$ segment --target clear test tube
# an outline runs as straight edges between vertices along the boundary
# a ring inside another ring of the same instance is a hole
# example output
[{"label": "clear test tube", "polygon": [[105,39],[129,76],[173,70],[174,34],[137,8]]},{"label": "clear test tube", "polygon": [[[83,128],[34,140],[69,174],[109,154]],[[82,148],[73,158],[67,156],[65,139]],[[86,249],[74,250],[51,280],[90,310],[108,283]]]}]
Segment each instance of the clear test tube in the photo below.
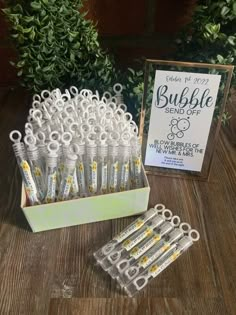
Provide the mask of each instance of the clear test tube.
[{"label": "clear test tube", "polygon": [[46,190],[45,177],[43,166],[43,160],[40,156],[39,151],[36,145],[36,138],[32,135],[27,135],[24,137],[24,141],[27,147],[27,153],[31,168],[35,181],[39,196],[41,202],[42,201],[43,201],[45,197]]},{"label": "clear test tube", "polygon": [[153,232],[153,230],[163,224],[165,220],[170,220],[172,216],[172,212],[169,209],[165,209],[160,215],[158,214],[155,216],[136,232],[132,235],[126,239],[119,245],[109,254],[106,257],[106,258],[99,262],[101,266],[104,270],[107,270],[116,264],[120,260],[127,256],[127,252],[129,252],[129,251],[143,240],[149,237]]},{"label": "clear test tube", "polygon": [[95,259],[99,262],[102,260],[109,254],[123,241],[132,234],[144,226],[143,225],[157,214],[159,213],[160,214],[164,211],[165,207],[163,204],[158,204],[153,208],[152,208],[147,211],[128,226],[105,245],[97,251],[94,254]]},{"label": "clear test tube", "polygon": [[36,132],[37,145],[39,153],[40,158],[42,162],[43,172],[45,175],[46,167],[46,162],[47,150],[47,146],[45,140],[46,140],[46,136],[45,136],[44,132],[40,131]]},{"label": "clear test tube", "polygon": [[109,180],[108,181],[108,189],[110,193],[112,193],[117,192],[118,188],[119,164],[119,141],[120,137],[118,132],[112,131],[109,136],[110,138],[108,150],[108,166],[109,164],[108,176]]},{"label": "clear test tube", "polygon": [[47,145],[48,153],[49,151],[46,161],[46,176],[47,190],[45,200],[46,204],[47,203],[55,202],[56,198],[57,177],[58,159],[59,143],[55,141],[51,142]]},{"label": "clear test tube", "polygon": [[132,297],[137,293],[141,291],[150,281],[156,277],[173,262],[185,252],[189,247],[193,245],[193,241],[194,242],[198,241],[200,237],[198,231],[194,230],[191,230],[188,235],[183,236],[179,241],[171,246],[163,255],[158,258],[147,268],[140,273],[133,281],[128,284],[125,288],[126,293],[131,297]]},{"label": "clear test tube", "polygon": [[120,168],[119,185],[119,191],[124,191],[129,190],[130,185],[129,181],[130,169],[129,165],[130,159],[131,150],[130,152],[130,144],[129,139],[130,141],[130,135],[128,132],[124,132],[121,136],[120,151],[120,163],[119,170]]},{"label": "clear test tube", "polygon": [[57,200],[60,201],[64,201],[69,199],[71,189],[73,181],[74,172],[75,172],[77,156],[74,154],[68,154],[66,158],[64,164],[64,171],[63,171]]},{"label": "clear test tube", "polygon": [[76,162],[74,170],[73,179],[70,192],[70,197],[71,199],[75,199],[79,197],[79,185],[77,171],[77,162],[78,158],[79,146],[77,144],[73,143],[72,142],[68,150],[69,154],[76,155]]},{"label": "clear test tube", "polygon": [[87,196],[86,179],[85,170],[86,160],[85,143],[84,138],[82,133],[78,132],[77,132],[73,140],[73,144],[76,144],[78,148],[78,150],[76,153],[78,157],[76,165],[77,176],[79,188],[79,191],[80,197],[85,197]]},{"label": "clear test tube", "polygon": [[87,173],[87,181],[88,191],[90,195],[95,195],[97,192],[97,167],[98,169],[97,153],[96,134],[93,132],[89,132],[87,136],[86,158],[87,168],[86,167]]},{"label": "clear test tube", "polygon": [[62,151],[62,155],[60,161],[60,170],[61,174],[63,173],[64,169],[64,163],[67,156],[69,152],[69,147],[72,140],[72,136],[70,132],[63,132],[61,136],[61,140],[62,146],[61,144]]},{"label": "clear test tube", "polygon": [[98,147],[98,192],[101,194],[106,194],[108,191],[108,149],[107,138],[107,134],[106,132],[102,132],[99,136]]},{"label": "clear test tube", "polygon": [[57,166],[56,177],[57,175],[56,184],[56,191],[60,190],[59,189],[59,186],[61,181],[61,177],[64,169],[64,163],[63,150],[62,146],[60,142],[61,141],[61,137],[60,133],[56,130],[52,131],[51,131],[49,135],[49,140],[50,142],[54,142],[58,143],[59,147],[58,146],[57,157]]},{"label": "clear test tube", "polygon": [[[72,146],[70,146],[72,139],[72,134],[69,132],[63,132],[61,136],[62,148],[63,153],[63,157],[61,163],[62,167],[61,174],[63,173],[65,165],[65,160],[68,154],[73,153],[71,154],[75,154],[72,149],[73,149]],[[78,196],[79,190],[78,182],[77,177],[76,168],[75,168],[73,176],[73,182],[72,182],[70,194],[71,198],[75,198]]]},{"label": "clear test tube", "polygon": [[178,240],[184,236],[184,234],[188,234],[191,229],[190,225],[186,223],[181,223],[179,227],[170,232],[166,237],[156,244],[150,249],[134,263],[125,270],[117,279],[120,284],[122,287],[126,285],[131,281],[141,272],[147,267],[155,260],[158,258],[175,245],[178,241]]},{"label": "clear test tube", "polygon": [[9,134],[10,139],[13,143],[12,148],[13,146],[13,151],[14,151],[18,166],[21,174],[25,189],[28,200],[31,206],[32,205],[36,205],[40,204],[40,202],[36,185],[33,178],[29,164],[27,160],[27,157],[24,144],[21,140],[22,136],[20,132],[16,130],[14,130]]},{"label": "clear test tube", "polygon": [[122,283],[127,278],[123,277],[122,276],[125,270],[134,264],[137,260],[140,257],[151,248],[155,246],[160,242],[162,238],[170,232],[176,227],[180,224],[180,218],[177,216],[173,216],[170,221],[168,221],[164,222],[161,226],[155,229],[151,235],[136,246],[130,251],[123,255],[122,259],[111,268],[108,271],[112,278],[116,278],[119,277]]},{"label": "clear test tube", "polygon": [[141,146],[141,143],[138,137],[134,136],[131,140],[131,156],[132,156],[131,160],[132,168],[131,166],[131,171],[132,177],[131,182],[133,186],[133,188],[141,188],[142,186],[142,172],[141,174],[142,166]]}]

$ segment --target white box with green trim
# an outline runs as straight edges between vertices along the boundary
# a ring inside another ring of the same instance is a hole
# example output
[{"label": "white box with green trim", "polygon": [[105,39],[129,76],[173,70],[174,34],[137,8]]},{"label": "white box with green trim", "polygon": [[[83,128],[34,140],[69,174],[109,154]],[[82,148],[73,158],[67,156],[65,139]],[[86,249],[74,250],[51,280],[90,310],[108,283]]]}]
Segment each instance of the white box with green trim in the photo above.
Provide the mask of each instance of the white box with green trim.
[{"label": "white box with green trim", "polygon": [[33,232],[39,232],[59,228],[106,220],[140,214],[147,210],[150,190],[150,187],[145,172],[144,168],[142,168],[143,184],[142,188],[127,191],[89,197],[74,199],[72,200],[34,206],[27,206],[26,201],[26,197],[24,187],[22,187],[21,207],[28,222]]}]

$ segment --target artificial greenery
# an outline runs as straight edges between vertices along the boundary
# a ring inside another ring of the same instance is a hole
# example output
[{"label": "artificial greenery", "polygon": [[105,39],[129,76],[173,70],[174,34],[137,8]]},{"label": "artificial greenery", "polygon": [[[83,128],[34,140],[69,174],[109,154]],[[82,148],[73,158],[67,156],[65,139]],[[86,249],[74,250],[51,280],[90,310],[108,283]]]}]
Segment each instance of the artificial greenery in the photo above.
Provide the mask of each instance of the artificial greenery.
[{"label": "artificial greenery", "polygon": [[116,81],[116,73],[112,57],[107,54],[102,50],[98,41],[98,35],[96,30],[91,21],[85,19],[85,13],[81,13],[82,4],[83,0],[36,0],[32,1],[20,1],[15,5],[9,4],[9,7],[3,10],[10,22],[12,33],[11,35],[15,43],[18,53],[18,62],[12,64],[16,66],[18,70],[17,75],[21,77],[21,83],[29,89],[38,92],[45,88],[49,88],[62,87],[68,84],[76,83],[77,87],[96,87],[98,90],[110,85],[112,80]]},{"label": "artificial greenery", "polygon": [[[8,8],[3,10],[10,22],[14,42],[18,51],[18,61],[14,64],[17,68],[22,84],[34,92],[38,92],[45,88],[52,89],[56,87],[62,88],[74,83],[79,88],[87,87],[103,91],[111,87],[113,83],[119,81],[125,86],[124,95],[130,111],[138,117],[143,91],[143,72],[142,67],[136,71],[130,68],[125,72],[121,72],[116,68],[112,57],[103,51],[98,40],[98,34],[92,22],[86,19],[86,14],[82,13],[83,0],[37,0],[33,1],[19,0],[16,5],[14,1],[8,1]],[[181,33],[176,43],[176,54],[171,58],[177,60],[228,64],[236,64],[236,0],[221,0],[217,1],[199,0],[194,13],[192,21]],[[229,118],[225,113],[223,123]],[[232,83],[236,84],[236,75]]]},{"label": "artificial greenery", "polygon": [[[176,53],[176,59],[183,61],[187,61],[206,62],[214,64],[231,64],[236,65],[236,0],[221,0],[217,1],[209,0],[199,0],[195,10],[191,24],[186,27],[181,33],[176,42],[177,46]],[[230,117],[228,113],[224,112],[222,120],[223,124],[227,123]],[[236,86],[236,72],[234,72],[231,86]],[[216,108],[215,115],[219,112]]]},{"label": "artificial greenery", "polygon": [[[176,56],[182,60],[213,63],[214,64],[218,63],[223,64],[236,64],[236,0],[221,0],[217,1],[205,0],[199,0],[191,24],[184,29],[177,40],[177,52]],[[233,83],[236,83],[234,79]]]},{"label": "artificial greenery", "polygon": [[[188,61],[203,62],[215,64],[231,64],[236,65],[236,0],[198,0],[191,23],[186,26],[180,33],[176,42],[176,49],[171,59],[182,61]],[[141,82],[137,82],[138,78],[136,76],[135,80],[131,75],[131,81],[136,81],[136,85],[133,91],[137,90],[139,96],[142,94],[143,87]],[[222,118],[222,123],[226,124],[230,117],[226,111]],[[232,81],[232,86],[236,86],[236,69],[235,69]],[[220,110],[217,104],[214,116],[217,117]],[[135,104],[140,104],[141,101],[140,96],[139,99]],[[223,84],[221,88],[225,87]]]}]

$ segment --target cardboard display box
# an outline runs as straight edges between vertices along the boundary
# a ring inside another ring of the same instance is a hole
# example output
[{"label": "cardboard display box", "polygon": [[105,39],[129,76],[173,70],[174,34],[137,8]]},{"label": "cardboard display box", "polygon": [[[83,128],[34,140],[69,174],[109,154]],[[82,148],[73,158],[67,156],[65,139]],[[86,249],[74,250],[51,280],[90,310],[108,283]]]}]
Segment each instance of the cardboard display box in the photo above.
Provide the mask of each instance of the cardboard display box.
[{"label": "cardboard display box", "polygon": [[59,228],[106,220],[140,214],[147,210],[150,190],[150,188],[143,166],[142,169],[142,173],[144,186],[141,188],[122,192],[75,199],[72,200],[34,206],[26,206],[26,197],[24,188],[22,185],[21,207],[28,222],[33,232],[39,232]]}]

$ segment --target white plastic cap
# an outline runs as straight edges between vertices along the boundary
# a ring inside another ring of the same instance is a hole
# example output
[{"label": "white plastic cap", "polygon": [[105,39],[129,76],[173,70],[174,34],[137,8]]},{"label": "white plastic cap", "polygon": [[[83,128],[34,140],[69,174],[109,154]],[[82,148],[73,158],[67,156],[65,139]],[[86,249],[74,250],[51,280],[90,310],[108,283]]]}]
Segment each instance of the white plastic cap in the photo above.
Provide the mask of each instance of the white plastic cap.
[{"label": "white plastic cap", "polygon": [[14,130],[10,132],[9,136],[10,140],[14,143],[19,143],[21,141],[22,137],[21,133],[17,130]]},{"label": "white plastic cap", "polygon": [[70,132],[64,132],[61,136],[61,140],[63,144],[67,146],[71,143],[72,139],[72,136]]},{"label": "white plastic cap", "polygon": [[114,83],[113,90],[118,96],[123,90],[123,87],[120,83],[116,83],[115,85]]},{"label": "white plastic cap", "polygon": [[24,139],[25,144],[27,145],[29,149],[37,148],[36,147],[36,138],[31,134],[29,134],[25,136]]}]

